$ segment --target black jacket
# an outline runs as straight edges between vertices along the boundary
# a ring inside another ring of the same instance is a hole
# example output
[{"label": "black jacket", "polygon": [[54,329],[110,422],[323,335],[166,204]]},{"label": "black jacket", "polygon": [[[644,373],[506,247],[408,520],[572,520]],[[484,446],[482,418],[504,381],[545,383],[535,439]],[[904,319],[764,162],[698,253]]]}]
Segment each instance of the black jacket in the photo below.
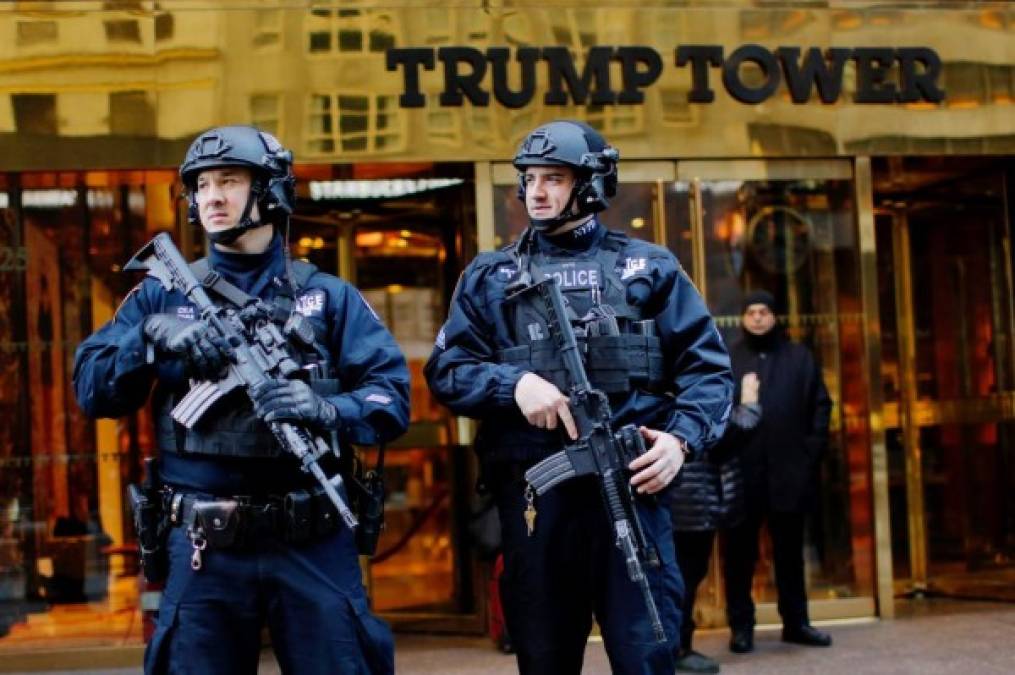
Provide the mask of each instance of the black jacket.
[{"label": "black jacket", "polygon": [[765,414],[756,432],[740,454],[744,473],[748,508],[769,508],[774,511],[789,512],[806,510],[816,482],[816,469],[827,447],[829,421],[832,403],[822,379],[821,371],[810,352],[805,346],[788,341],[778,327],[762,340],[745,337],[730,346],[735,381],[738,387],[745,373],[756,372],[760,380],[759,400]]},{"label": "black jacket", "polygon": [[703,531],[731,527],[739,523],[744,514],[744,485],[739,453],[752,436],[761,419],[761,408],[757,405],[745,406],[740,404],[732,413],[725,434],[716,446],[708,450],[704,458],[686,463],[673,481],[669,497],[674,530],[683,531]]}]

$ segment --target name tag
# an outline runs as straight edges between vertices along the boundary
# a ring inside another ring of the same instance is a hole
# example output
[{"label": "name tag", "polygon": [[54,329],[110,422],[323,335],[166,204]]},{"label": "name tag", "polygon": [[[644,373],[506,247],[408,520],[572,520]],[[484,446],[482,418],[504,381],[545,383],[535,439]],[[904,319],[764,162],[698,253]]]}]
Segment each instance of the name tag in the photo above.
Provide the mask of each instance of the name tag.
[{"label": "name tag", "polygon": [[196,317],[196,312],[195,307],[188,305],[183,305],[176,308],[177,317],[184,320],[194,320]]}]

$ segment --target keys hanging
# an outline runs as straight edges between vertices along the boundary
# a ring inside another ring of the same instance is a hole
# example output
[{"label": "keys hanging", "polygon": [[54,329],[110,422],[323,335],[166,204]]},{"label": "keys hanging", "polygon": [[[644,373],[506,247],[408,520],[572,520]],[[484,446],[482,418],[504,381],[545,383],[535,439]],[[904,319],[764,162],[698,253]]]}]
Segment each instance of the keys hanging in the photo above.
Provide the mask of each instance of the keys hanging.
[{"label": "keys hanging", "polygon": [[526,524],[528,537],[533,535],[537,513],[534,503],[535,497],[535,493],[531,485],[527,485],[525,490],[524,497],[526,501],[526,507],[523,516]]}]

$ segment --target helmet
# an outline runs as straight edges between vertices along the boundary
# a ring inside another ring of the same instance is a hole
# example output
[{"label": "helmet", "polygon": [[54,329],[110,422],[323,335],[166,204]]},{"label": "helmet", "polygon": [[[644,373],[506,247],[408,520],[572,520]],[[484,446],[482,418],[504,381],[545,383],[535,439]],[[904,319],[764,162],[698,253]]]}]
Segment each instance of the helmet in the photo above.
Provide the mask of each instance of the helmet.
[{"label": "helmet", "polygon": [[526,137],[514,158],[513,164],[520,172],[518,198],[524,202],[526,190],[524,172],[527,167],[538,166],[569,166],[575,171],[576,179],[570,198],[562,213],[551,219],[529,219],[536,230],[545,230],[606,209],[609,204],[609,198],[616,195],[618,151],[607,143],[600,133],[585,123],[567,120],[558,120],[538,127]]},{"label": "helmet", "polygon": [[[208,235],[216,242],[231,243],[247,230],[269,222],[282,225],[293,211],[295,202],[295,180],[292,170],[293,155],[272,135],[251,126],[237,125],[213,128],[200,135],[191,145],[179,170],[180,176],[189,194],[188,220],[194,224],[200,223],[196,200],[197,179],[201,172],[210,169],[239,166],[252,169],[251,194],[240,222],[236,227]],[[252,222],[249,216],[253,203],[257,203],[262,221]]]}]

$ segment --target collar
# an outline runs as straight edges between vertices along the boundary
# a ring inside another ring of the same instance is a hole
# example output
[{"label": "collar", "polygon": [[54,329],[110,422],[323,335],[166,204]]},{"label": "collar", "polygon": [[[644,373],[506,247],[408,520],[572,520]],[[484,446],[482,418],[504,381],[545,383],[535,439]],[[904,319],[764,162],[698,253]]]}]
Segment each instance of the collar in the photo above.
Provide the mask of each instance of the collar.
[{"label": "collar", "polygon": [[537,231],[535,239],[536,249],[543,254],[551,256],[558,255],[565,255],[589,251],[598,246],[606,235],[607,229],[599,223],[598,218],[592,217],[589,221],[574,229],[562,234],[552,236]]},{"label": "collar", "polygon": [[271,278],[284,276],[284,254],[282,236],[276,233],[266,249],[262,252],[253,254],[223,251],[212,245],[209,249],[208,259],[210,266],[227,280],[251,295],[258,295],[265,285]]}]

